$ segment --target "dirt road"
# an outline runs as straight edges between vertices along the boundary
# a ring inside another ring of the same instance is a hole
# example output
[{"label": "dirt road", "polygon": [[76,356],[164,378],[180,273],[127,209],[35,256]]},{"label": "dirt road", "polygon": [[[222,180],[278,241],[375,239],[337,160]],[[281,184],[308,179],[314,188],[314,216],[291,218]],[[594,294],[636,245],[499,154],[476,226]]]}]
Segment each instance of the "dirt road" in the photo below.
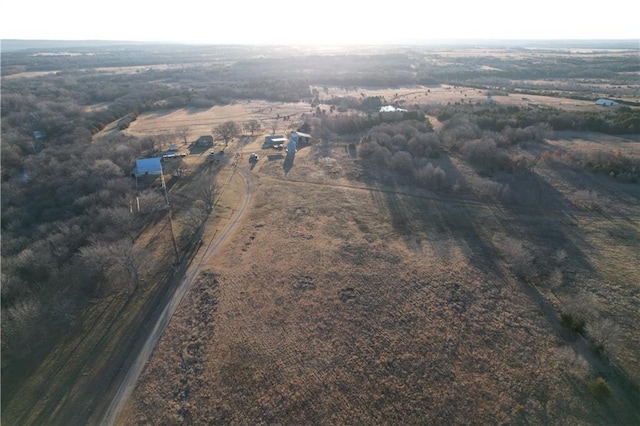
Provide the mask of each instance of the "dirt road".
[{"label": "dirt road", "polygon": [[234,231],[244,214],[249,204],[251,198],[253,187],[250,177],[246,170],[237,168],[234,172],[239,174],[246,181],[246,189],[241,204],[226,227],[221,233],[214,235],[201,256],[199,262],[191,267],[162,312],[140,352],[121,383],[100,424],[105,425],[114,425],[121,410],[133,391],[138,379],[174,313],[185,295],[200,272],[207,259],[213,256],[229,235]]}]

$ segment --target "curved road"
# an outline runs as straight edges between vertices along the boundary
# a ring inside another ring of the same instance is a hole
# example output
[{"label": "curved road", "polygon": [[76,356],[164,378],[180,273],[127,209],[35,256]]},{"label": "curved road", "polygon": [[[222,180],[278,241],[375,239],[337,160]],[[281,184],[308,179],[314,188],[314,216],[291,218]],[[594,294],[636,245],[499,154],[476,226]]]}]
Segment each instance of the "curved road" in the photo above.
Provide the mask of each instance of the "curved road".
[{"label": "curved road", "polygon": [[236,169],[246,182],[246,190],[241,205],[223,231],[219,235],[212,237],[198,264],[192,267],[180,283],[174,294],[165,307],[140,352],[121,383],[100,424],[105,425],[113,425],[124,405],[131,395],[140,375],[179,304],[200,272],[205,260],[212,256],[225,241],[228,236],[234,231],[245,212],[249,204],[253,188],[252,181],[245,170]]}]

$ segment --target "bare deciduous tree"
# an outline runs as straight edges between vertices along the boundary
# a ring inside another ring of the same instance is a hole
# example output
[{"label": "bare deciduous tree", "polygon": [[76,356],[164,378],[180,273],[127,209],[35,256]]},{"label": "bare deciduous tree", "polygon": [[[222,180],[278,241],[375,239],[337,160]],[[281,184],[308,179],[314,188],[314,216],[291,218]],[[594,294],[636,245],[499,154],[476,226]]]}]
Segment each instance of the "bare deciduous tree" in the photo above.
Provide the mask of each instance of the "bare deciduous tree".
[{"label": "bare deciduous tree", "polygon": [[228,121],[224,123],[217,126],[213,129],[213,133],[225,142],[225,146],[227,146],[229,142],[240,134],[240,130],[238,125],[233,121]]},{"label": "bare deciduous tree", "polygon": [[140,283],[146,260],[147,254],[146,250],[134,244],[130,241],[125,239],[126,240],[121,240],[111,245],[111,252],[113,253],[116,260],[116,266],[122,270],[125,274],[125,276],[133,280],[134,288],[137,289]]},{"label": "bare deciduous tree", "polygon": [[213,178],[205,176],[199,183],[199,193],[204,203],[206,212],[210,213],[214,208],[216,200],[220,191],[216,181]]},{"label": "bare deciduous tree", "polygon": [[191,130],[188,126],[178,126],[176,130],[178,135],[183,139],[184,145],[187,145]]},{"label": "bare deciduous tree", "polygon": [[138,289],[143,273],[147,255],[147,251],[131,242],[128,238],[111,243],[95,240],[88,246],[84,247],[80,250],[80,257],[88,268],[93,271],[94,274],[101,275],[103,279],[112,283],[122,283],[131,279],[134,289],[134,291]]},{"label": "bare deciduous tree", "polygon": [[156,143],[156,147],[159,147],[159,149],[166,149],[166,147],[169,143],[173,141],[175,134],[161,133],[163,134],[158,134],[153,136],[153,140],[154,139]]},{"label": "bare deciduous tree", "polygon": [[164,196],[159,192],[155,190],[151,189],[147,189],[140,192],[136,200],[136,205],[133,211],[138,211],[143,214],[149,214],[158,212],[166,208],[166,202]]},{"label": "bare deciduous tree", "polygon": [[191,208],[184,213],[181,218],[181,222],[185,227],[188,231],[188,235],[192,235],[199,230],[206,220],[209,213],[207,209],[206,203],[202,200],[196,200]]},{"label": "bare deciduous tree", "polygon": [[610,353],[614,353],[620,344],[621,336],[620,327],[614,323],[611,319],[598,317],[598,318],[588,323],[585,328],[594,345],[600,352],[605,350]]},{"label": "bare deciduous tree", "polygon": [[534,257],[527,248],[525,248],[521,240],[510,237],[502,238],[496,237],[493,241],[494,246],[509,265],[513,272],[521,278],[527,278],[532,277],[535,273],[535,269],[533,264]]},{"label": "bare deciduous tree", "polygon": [[413,171],[414,177],[419,185],[427,187],[437,188],[441,186],[445,179],[445,172],[438,166],[434,167],[432,163],[429,162],[426,166],[422,166],[418,168]]},{"label": "bare deciduous tree", "polygon": [[97,220],[98,220],[106,224],[106,226],[109,230],[109,234],[113,235],[116,238],[120,238],[123,236],[127,236],[133,244],[140,230],[140,226],[138,218],[133,211],[125,207],[109,207],[99,211]]},{"label": "bare deciduous tree", "polygon": [[245,123],[244,126],[245,131],[246,131],[250,132],[251,136],[254,136],[254,133],[260,130],[261,130],[262,126],[260,122],[257,120],[253,119]]}]

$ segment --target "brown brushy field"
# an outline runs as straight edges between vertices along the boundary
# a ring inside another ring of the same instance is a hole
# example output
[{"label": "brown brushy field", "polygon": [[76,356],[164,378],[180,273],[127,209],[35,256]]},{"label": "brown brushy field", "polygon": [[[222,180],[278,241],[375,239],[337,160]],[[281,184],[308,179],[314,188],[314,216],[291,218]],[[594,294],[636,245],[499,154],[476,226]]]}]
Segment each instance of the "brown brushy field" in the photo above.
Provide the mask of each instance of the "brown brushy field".
[{"label": "brown brushy field", "polygon": [[[472,172],[454,157],[438,160],[469,184],[454,194],[444,191],[435,193],[372,178],[343,145],[302,148],[289,168],[283,166],[283,157],[265,151],[252,173],[255,187],[252,210],[237,233],[194,284],[164,334],[119,422],[126,424],[578,424],[632,424],[638,421],[637,389],[627,386],[640,380],[639,290],[640,238],[637,185],[618,184],[606,177],[574,172],[551,161],[537,166],[539,206],[515,208],[475,194]],[[604,344],[605,358],[597,356],[583,340],[560,325],[559,314],[576,306],[588,311],[589,325],[605,318],[613,322],[616,337]],[[588,383],[601,374],[609,381],[614,397],[599,403],[589,391]],[[576,202],[575,193],[587,185],[607,200],[595,211]],[[548,142],[557,147],[571,147],[570,134]],[[638,151],[638,142],[613,138],[615,142]],[[597,143],[585,136],[579,146]],[[614,369],[625,374],[625,381],[610,372]]]}]

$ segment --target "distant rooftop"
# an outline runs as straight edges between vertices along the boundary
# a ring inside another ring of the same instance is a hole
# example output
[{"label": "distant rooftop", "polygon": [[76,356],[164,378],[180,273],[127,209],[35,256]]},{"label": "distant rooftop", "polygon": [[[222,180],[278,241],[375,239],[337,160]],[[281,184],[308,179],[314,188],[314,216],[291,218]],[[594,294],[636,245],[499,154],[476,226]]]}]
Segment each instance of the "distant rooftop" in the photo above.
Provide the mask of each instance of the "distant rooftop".
[{"label": "distant rooftop", "polygon": [[383,106],[381,107],[379,112],[405,112],[408,110],[404,109],[395,107],[391,105],[386,105],[388,106]]}]

